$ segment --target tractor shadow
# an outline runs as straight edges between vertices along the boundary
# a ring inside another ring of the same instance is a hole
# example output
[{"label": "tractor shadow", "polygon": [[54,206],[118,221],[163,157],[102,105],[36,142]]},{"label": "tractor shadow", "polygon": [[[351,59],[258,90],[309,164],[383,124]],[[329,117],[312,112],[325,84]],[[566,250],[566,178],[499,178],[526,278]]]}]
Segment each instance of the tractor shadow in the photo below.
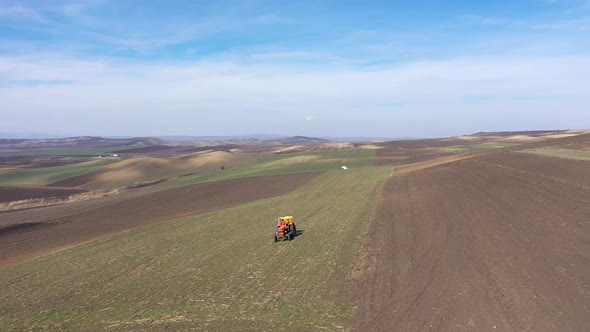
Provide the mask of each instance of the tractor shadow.
[{"label": "tractor shadow", "polygon": [[304,229],[297,229],[297,233],[294,235],[297,237],[303,235],[305,231]]}]

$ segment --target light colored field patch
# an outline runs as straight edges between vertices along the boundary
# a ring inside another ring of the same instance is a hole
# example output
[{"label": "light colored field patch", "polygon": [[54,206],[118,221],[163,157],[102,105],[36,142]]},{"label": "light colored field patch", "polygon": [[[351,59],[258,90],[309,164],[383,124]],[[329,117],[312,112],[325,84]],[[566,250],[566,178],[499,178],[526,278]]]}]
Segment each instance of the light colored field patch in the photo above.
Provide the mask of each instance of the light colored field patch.
[{"label": "light colored field patch", "polygon": [[87,180],[89,181],[82,186],[95,189],[112,189],[133,183],[134,182],[157,177],[169,172],[172,165],[172,161],[166,159],[149,157],[141,157],[122,161],[118,163],[104,167],[102,171]]},{"label": "light colored field patch", "polygon": [[213,168],[217,169],[222,165],[226,163],[230,163],[235,161],[240,158],[236,154],[228,152],[222,151],[215,151],[202,154],[198,154],[186,159],[184,164],[179,164],[178,168],[182,170],[186,170],[190,169],[201,170],[204,168]]},{"label": "light colored field patch", "polygon": [[100,174],[96,175],[96,180],[92,182],[96,184],[117,183],[122,181],[126,181],[134,179],[139,179],[144,177],[144,173],[137,169],[127,168],[115,170]]},{"label": "light colored field patch", "polygon": [[305,155],[301,156],[297,156],[279,160],[269,162],[263,165],[264,167],[271,168],[282,167],[287,165],[291,165],[304,163],[320,159],[320,156],[316,155]]},{"label": "light colored field patch", "polygon": [[353,149],[354,145],[350,143],[342,143],[334,142],[332,143],[324,143],[319,146],[319,150],[344,150]]},{"label": "light colored field patch", "polygon": [[481,140],[481,138],[476,136],[459,136],[455,138],[458,139],[466,141],[474,141]]},{"label": "light colored field patch", "polygon": [[360,146],[360,148],[365,149],[376,150],[385,148],[383,146],[379,146],[374,144],[367,144]]},{"label": "light colored field patch", "polygon": [[118,163],[103,168],[99,171],[86,179],[81,179],[80,187],[91,189],[101,189],[105,190],[119,188],[136,184],[162,181],[188,174],[207,172],[218,170],[222,167],[229,168],[240,164],[241,161],[247,162],[248,158],[243,158],[239,155],[224,151],[207,151],[171,158],[141,157],[124,160]]},{"label": "light colored field patch", "polygon": [[287,153],[304,151],[305,150],[305,146],[301,145],[292,145],[294,146],[282,147],[276,148],[271,151],[274,153]]},{"label": "light colored field patch", "polygon": [[538,155],[542,156],[559,158],[579,160],[590,160],[590,151],[580,150],[574,150],[566,149],[555,147],[542,147],[544,148],[530,149],[531,150],[516,151],[519,153],[526,153]]},{"label": "light colored field patch", "polygon": [[541,137],[536,137],[525,135],[512,135],[514,136],[503,137],[499,137],[494,141],[501,143],[523,143],[536,142],[545,140],[545,138]]},{"label": "light colored field patch", "polygon": [[77,194],[62,198],[40,198],[30,199],[0,203],[0,211],[4,211],[22,209],[46,206],[64,204],[79,202],[95,199],[103,198],[109,196],[118,194],[119,190],[113,190],[109,191],[94,191]]},{"label": "light colored field patch", "polygon": [[116,170],[133,168],[150,169],[156,167],[162,167],[170,163],[168,160],[159,158],[149,157],[138,157],[140,158],[135,158],[122,161],[116,164],[110,165],[104,168],[107,170]]},{"label": "light colored field patch", "polygon": [[562,138],[571,137],[579,135],[580,134],[573,133],[569,133],[567,134],[552,134],[543,136],[544,138],[548,138],[553,139]]},{"label": "light colored field patch", "polygon": [[0,175],[0,185],[17,186],[38,187],[45,186],[49,184],[73,177],[92,172],[100,168],[113,163],[115,160],[100,160],[99,159],[81,163],[50,167],[28,168],[23,168],[8,170],[4,170]]},{"label": "light colored field patch", "polygon": [[590,130],[568,130],[567,133],[576,134],[576,135],[585,134],[590,134]]}]

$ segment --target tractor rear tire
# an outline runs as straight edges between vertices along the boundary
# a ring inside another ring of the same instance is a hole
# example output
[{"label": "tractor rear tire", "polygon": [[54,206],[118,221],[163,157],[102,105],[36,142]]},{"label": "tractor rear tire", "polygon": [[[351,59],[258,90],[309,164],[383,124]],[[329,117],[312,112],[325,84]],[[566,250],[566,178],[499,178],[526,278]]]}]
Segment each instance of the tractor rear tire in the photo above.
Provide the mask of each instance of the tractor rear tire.
[{"label": "tractor rear tire", "polygon": [[293,238],[293,233],[291,232],[290,231],[288,235],[287,238],[288,236],[288,241],[291,241]]},{"label": "tractor rear tire", "polygon": [[291,229],[293,236],[294,237],[298,235],[297,232],[296,227],[294,223],[292,223],[291,228]]}]

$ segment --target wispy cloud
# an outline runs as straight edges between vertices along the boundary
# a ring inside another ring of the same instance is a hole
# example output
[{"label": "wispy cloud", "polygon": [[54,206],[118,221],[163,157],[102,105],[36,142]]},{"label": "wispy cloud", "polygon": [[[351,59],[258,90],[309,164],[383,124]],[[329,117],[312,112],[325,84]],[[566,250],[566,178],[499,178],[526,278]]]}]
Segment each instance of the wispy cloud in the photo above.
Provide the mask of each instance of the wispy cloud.
[{"label": "wispy cloud", "polygon": [[[493,117],[493,109],[518,101],[520,112],[545,112],[554,106],[547,102],[546,96],[553,96],[553,100],[578,101],[578,106],[565,103],[569,109],[560,111],[561,116],[576,116],[590,101],[590,56],[567,57],[515,58],[474,57],[439,61],[427,61],[393,65],[374,71],[347,68],[322,70],[300,64],[295,71],[291,66],[206,61],[179,63],[170,63],[165,61],[123,62],[107,60],[82,61],[60,57],[50,58],[44,54],[43,59],[4,57],[0,58],[0,76],[4,83],[0,90],[0,107],[7,118],[20,119],[22,114],[42,118],[50,116],[57,120],[69,115],[77,120],[78,114],[84,114],[84,118],[76,121],[90,122],[124,130],[125,124],[117,125],[104,122],[105,115],[123,111],[141,128],[150,128],[150,118],[155,116],[168,126],[183,127],[188,119],[201,119],[197,128],[204,130],[212,123],[220,123],[229,116],[239,118],[243,112],[269,127],[259,128],[272,131],[273,126],[287,126],[302,120],[314,122],[319,116],[337,126],[354,120],[364,131],[371,122],[383,135],[387,129],[374,122],[376,117],[387,119],[388,114],[407,117],[415,112],[435,118],[439,116],[438,107],[464,110],[475,105],[463,101],[489,95],[489,100],[477,103],[476,107],[490,107],[480,114],[481,118]],[[240,130],[237,122],[224,126],[230,131]],[[349,118],[363,113],[367,118]],[[54,120],[49,120],[42,125],[48,125]],[[5,82],[16,82],[13,86]],[[35,82],[28,85],[21,82]]]},{"label": "wispy cloud", "polygon": [[43,18],[40,12],[29,7],[20,4],[2,5],[0,2],[0,17],[7,19],[22,19],[45,23],[50,22],[44,18]]},{"label": "wispy cloud", "polygon": [[[511,122],[497,120],[499,114],[511,110],[523,118],[537,111],[544,115],[559,109],[559,115],[571,120],[585,113],[590,102],[590,39],[588,35],[588,15],[554,10],[534,14],[506,15],[506,11],[449,11],[447,19],[432,23],[428,20],[417,21],[375,8],[369,12],[370,22],[356,12],[366,7],[322,11],[321,20],[317,14],[324,4],[316,4],[317,8],[268,6],[257,8],[245,2],[207,6],[193,1],[191,10],[167,6],[127,6],[122,2],[85,1],[17,2],[9,4],[0,0],[0,26],[23,35],[11,33],[0,40],[0,107],[4,115],[0,127],[31,126],[30,118],[44,119],[37,126],[67,126],[112,128],[122,134],[139,134],[164,127],[192,130],[221,128],[229,133],[242,129],[243,119],[250,119],[255,131],[273,132],[273,128],[312,128],[324,122],[359,131],[350,135],[364,135],[368,132],[386,136],[395,128],[398,136],[415,136],[408,128],[426,126],[420,118],[435,123],[451,119],[459,126],[467,121],[489,124]],[[576,2],[569,5],[547,4],[542,6],[561,9],[581,4]],[[109,116],[121,118],[115,124]]]}]

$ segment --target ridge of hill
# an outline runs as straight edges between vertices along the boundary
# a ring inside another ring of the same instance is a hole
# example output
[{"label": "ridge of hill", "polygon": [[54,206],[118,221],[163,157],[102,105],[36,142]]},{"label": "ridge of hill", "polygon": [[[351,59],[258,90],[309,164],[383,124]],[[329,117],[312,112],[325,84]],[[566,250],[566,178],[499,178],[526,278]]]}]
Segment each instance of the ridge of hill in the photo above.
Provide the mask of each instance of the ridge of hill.
[{"label": "ridge of hill", "polygon": [[203,140],[168,140],[160,138],[150,137],[114,138],[109,138],[89,136],[81,136],[79,137],[73,137],[54,139],[0,139],[0,150],[22,150],[72,148],[110,147],[127,146],[194,146],[198,147],[226,145],[231,144],[238,145],[269,145],[318,144],[331,142],[330,140],[319,138],[299,136],[269,139],[246,138],[242,139],[225,139]]},{"label": "ridge of hill", "polygon": [[0,149],[21,149],[26,150],[52,148],[76,148],[99,147],[125,146],[134,145],[142,145],[146,146],[159,145],[163,145],[167,143],[167,141],[156,138],[146,137],[137,137],[125,139],[112,139],[100,137],[86,136],[81,136],[79,137],[72,137],[56,139],[0,139]]}]

